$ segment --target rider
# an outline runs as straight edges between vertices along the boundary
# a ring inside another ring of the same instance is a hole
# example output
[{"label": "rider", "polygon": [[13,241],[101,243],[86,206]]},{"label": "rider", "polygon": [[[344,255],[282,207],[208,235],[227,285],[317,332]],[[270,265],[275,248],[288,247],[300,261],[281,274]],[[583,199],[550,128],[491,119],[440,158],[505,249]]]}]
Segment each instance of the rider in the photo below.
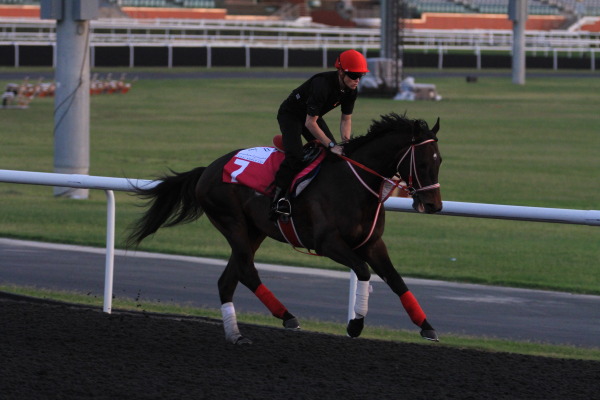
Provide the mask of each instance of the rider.
[{"label": "rider", "polygon": [[284,100],[279,109],[277,117],[283,138],[283,144],[285,151],[285,158],[276,175],[274,197],[272,206],[273,216],[278,214],[289,215],[291,211],[291,207],[285,195],[294,177],[301,170],[303,153],[302,136],[308,141],[316,140],[335,154],[342,155],[342,147],[337,144],[322,116],[337,106],[341,105],[340,133],[343,141],[349,140],[351,136],[351,118],[358,90],[357,89],[360,78],[368,71],[366,58],[356,50],[348,50],[341,53],[335,63],[336,71],[323,72],[313,76],[297,88]]}]

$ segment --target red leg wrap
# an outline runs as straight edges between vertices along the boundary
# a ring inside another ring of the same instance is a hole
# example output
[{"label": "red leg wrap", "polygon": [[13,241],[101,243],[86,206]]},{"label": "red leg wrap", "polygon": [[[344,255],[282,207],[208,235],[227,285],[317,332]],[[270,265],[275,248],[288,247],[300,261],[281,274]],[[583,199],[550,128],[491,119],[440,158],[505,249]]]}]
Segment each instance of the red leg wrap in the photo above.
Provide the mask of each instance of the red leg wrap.
[{"label": "red leg wrap", "polygon": [[400,296],[400,298],[403,306],[409,315],[411,319],[417,326],[421,326],[421,325],[426,318],[425,314],[418,302],[414,296],[409,290]]},{"label": "red leg wrap", "polygon": [[275,317],[282,319],[287,309],[273,294],[267,287],[261,284],[254,293],[260,300],[269,310]]}]

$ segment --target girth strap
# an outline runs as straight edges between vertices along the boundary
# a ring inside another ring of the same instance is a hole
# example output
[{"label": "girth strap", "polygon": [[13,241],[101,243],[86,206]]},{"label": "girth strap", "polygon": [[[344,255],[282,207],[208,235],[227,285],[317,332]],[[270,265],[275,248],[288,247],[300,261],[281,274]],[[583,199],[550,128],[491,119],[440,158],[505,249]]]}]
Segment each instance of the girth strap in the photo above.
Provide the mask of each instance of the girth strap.
[{"label": "girth strap", "polygon": [[[304,245],[300,239],[295,228],[292,216],[289,216],[284,222],[280,217],[277,221],[277,224],[280,231],[284,238],[295,250],[306,254],[315,255],[319,255],[319,254],[311,252],[309,248]],[[308,253],[297,249],[300,248],[304,248],[308,250]]]},{"label": "girth strap", "polygon": [[280,217],[277,221],[277,224],[280,230],[286,241],[290,244],[295,247],[300,247],[305,248],[299,237],[297,233],[293,221],[293,219],[290,215],[284,223]]}]

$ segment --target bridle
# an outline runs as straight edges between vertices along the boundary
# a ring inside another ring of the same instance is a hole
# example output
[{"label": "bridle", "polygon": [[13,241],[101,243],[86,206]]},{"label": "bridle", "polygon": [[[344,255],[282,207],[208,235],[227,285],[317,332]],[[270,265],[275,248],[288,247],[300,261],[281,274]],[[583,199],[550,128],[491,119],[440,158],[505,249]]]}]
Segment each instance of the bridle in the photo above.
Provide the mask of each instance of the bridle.
[{"label": "bridle", "polygon": [[[343,155],[338,156],[346,161],[357,178],[363,186],[377,197],[380,197],[380,202],[385,201],[388,196],[382,199],[381,191],[378,193],[366,184],[362,178],[358,174],[353,166],[356,166],[370,173],[379,177],[383,180],[382,187],[386,184],[391,186],[389,193],[397,187],[405,191],[411,196],[419,192],[436,189],[440,187],[440,183],[436,183],[422,187],[416,168],[415,153],[415,148],[428,143],[435,142],[435,139],[428,139],[421,142],[411,144],[406,150],[396,166],[396,177],[405,182],[407,186],[401,186],[399,182],[396,182],[391,179],[387,178],[370,168],[362,164]],[[407,180],[400,175],[400,166],[410,153],[409,175]],[[412,182],[416,182],[419,187],[415,188]]]},{"label": "bridle", "polygon": [[[401,163],[403,162],[406,157],[410,154],[409,175],[407,180],[405,180],[406,184],[407,184],[406,189],[411,196],[419,192],[436,189],[440,187],[440,183],[436,183],[426,186],[422,186],[420,182],[416,168],[415,159],[415,148],[428,143],[435,142],[435,139],[429,139],[415,144],[411,144],[404,154],[400,159],[396,167],[396,175],[401,179],[403,179],[399,171]],[[415,188],[413,184],[413,172],[414,174],[414,179],[419,186],[419,188]]]}]

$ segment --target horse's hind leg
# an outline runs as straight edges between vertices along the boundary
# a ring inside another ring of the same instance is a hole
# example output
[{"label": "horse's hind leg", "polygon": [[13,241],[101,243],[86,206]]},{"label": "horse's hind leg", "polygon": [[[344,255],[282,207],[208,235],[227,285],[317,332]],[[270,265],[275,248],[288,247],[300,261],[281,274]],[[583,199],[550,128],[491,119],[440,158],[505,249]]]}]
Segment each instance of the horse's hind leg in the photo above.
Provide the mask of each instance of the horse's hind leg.
[{"label": "horse's hind leg", "polygon": [[223,319],[227,318],[231,322],[225,326],[226,331],[227,341],[236,342],[240,336],[235,321],[235,312],[233,306],[233,295],[238,282],[249,288],[257,297],[269,310],[273,316],[282,320],[284,328],[295,329],[299,328],[298,320],[288,310],[262,282],[252,261],[250,264],[245,263],[241,264],[236,261],[236,257],[232,255],[227,266],[219,280],[219,289],[222,306]]},{"label": "horse's hind leg", "polygon": [[437,333],[427,320],[426,315],[415,297],[408,288],[404,281],[393,266],[388,254],[384,241],[380,239],[375,242],[367,245],[357,251],[368,262],[371,267],[389,286],[399,297],[402,305],[414,324],[421,328],[421,336],[427,340],[438,341]]},{"label": "horse's hind leg", "polygon": [[243,337],[240,332],[237,322],[237,317],[232,299],[238,282],[237,273],[235,263],[232,256],[229,261],[218,282],[219,291],[221,302],[221,309],[222,317],[226,340],[231,343],[236,344],[252,344],[251,340]]},{"label": "horse's hind leg", "polygon": [[254,265],[254,254],[264,239],[266,235],[254,231],[238,219],[235,229],[224,229],[222,224],[211,218],[212,222],[226,237],[232,249],[232,254],[226,267],[218,282],[226,340],[235,344],[251,343],[251,341],[240,334],[233,304],[233,296],[239,281],[254,293],[258,298],[270,311],[276,317],[282,320],[284,328],[299,329],[298,321],[261,281],[257,270]]},{"label": "horse's hind leg", "polygon": [[295,329],[299,328],[299,324],[297,320],[266,286],[262,283],[257,270],[254,264],[254,255],[266,236],[248,226],[248,238],[251,244],[250,260],[245,264],[246,268],[242,268],[239,279],[241,283],[253,292],[257,297],[269,310],[273,316],[283,321],[283,327],[290,329]]}]

